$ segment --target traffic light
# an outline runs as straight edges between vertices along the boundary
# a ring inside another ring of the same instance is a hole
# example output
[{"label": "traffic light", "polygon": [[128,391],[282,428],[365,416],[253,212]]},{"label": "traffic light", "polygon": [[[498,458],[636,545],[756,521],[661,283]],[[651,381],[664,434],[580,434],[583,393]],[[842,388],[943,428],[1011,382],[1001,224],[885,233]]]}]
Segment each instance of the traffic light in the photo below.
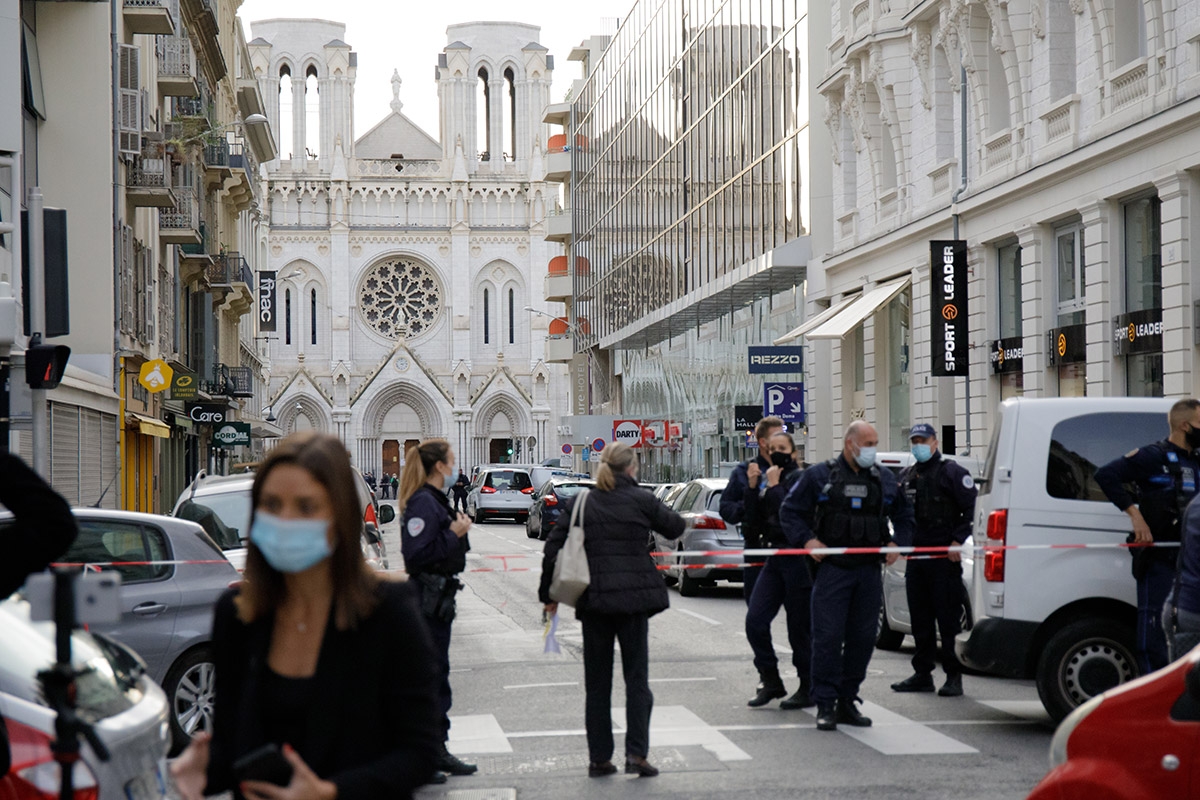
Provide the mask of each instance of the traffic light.
[{"label": "traffic light", "polygon": [[25,361],[26,381],[32,389],[53,389],[58,387],[62,379],[71,352],[69,347],[64,345],[32,345],[25,352]]}]

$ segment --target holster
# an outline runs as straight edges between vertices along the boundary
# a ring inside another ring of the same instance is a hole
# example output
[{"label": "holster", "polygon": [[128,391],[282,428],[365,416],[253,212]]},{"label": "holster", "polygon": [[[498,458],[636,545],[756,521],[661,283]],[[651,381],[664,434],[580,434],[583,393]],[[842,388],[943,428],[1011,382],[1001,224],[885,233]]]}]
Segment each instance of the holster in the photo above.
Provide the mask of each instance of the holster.
[{"label": "holster", "polygon": [[452,622],[456,615],[456,593],[463,586],[455,577],[428,573],[422,573],[414,577],[420,588],[420,601],[422,614],[429,619],[445,623]]}]

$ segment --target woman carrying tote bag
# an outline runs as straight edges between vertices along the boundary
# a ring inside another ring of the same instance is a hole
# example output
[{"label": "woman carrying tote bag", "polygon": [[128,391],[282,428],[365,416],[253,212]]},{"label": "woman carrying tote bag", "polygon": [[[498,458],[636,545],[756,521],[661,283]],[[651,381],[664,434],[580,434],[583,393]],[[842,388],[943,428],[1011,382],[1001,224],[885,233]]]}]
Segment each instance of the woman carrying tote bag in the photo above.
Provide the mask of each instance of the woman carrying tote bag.
[{"label": "woman carrying tote bag", "polygon": [[[614,641],[620,641],[626,694],[625,772],[649,778],[659,773],[648,761],[649,724],[653,698],[648,681],[648,618],[669,606],[666,586],[646,548],[651,529],[669,539],[676,539],[684,533],[685,520],[637,484],[638,465],[635,452],[628,446],[617,442],[604,449],[595,489],[589,492],[578,524],[583,528],[585,549],[590,576],[588,585],[575,603],[576,615],[582,624],[586,697],[585,718],[590,759],[589,776],[598,777],[615,773],[611,705]],[[549,615],[557,612],[558,604],[549,595],[556,560],[567,539],[573,512],[565,508],[546,542],[539,597]]]}]

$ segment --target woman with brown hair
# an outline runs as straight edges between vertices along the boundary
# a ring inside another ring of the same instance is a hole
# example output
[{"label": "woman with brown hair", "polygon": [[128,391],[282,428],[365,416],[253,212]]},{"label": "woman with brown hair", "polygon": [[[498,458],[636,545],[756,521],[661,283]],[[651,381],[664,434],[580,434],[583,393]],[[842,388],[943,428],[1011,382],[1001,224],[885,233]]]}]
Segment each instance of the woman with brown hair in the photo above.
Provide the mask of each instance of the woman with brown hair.
[{"label": "woman with brown hair", "polygon": [[[648,762],[649,724],[653,698],[648,682],[648,619],[670,606],[665,585],[645,547],[652,529],[669,539],[678,539],[686,529],[683,518],[637,484],[638,464],[635,452],[627,445],[615,442],[604,449],[595,490],[590,491],[583,509],[584,546],[590,571],[590,584],[576,603],[576,616],[582,622],[586,700],[585,718],[590,759],[589,776],[600,777],[617,772],[611,760],[614,748],[611,711],[614,640],[619,641],[626,692],[625,772],[643,777],[654,777],[659,771]],[[568,534],[572,508],[570,504],[561,514],[546,543],[539,596],[548,615],[556,613],[558,605],[548,594],[556,560]]]},{"label": "woman with brown hair", "polygon": [[213,733],[197,735],[171,769],[181,795],[187,800],[234,789],[236,796],[257,800],[321,800],[409,796],[434,773],[438,728],[433,698],[436,682],[433,647],[418,610],[415,591],[406,583],[380,580],[363,560],[360,542],[362,522],[351,465],[343,443],[333,436],[305,432],[286,437],[270,453],[255,476],[245,580],[220,598],[214,614],[213,641],[216,682]]},{"label": "woman with brown hair", "polygon": [[457,577],[465,568],[469,543],[466,537],[471,524],[469,517],[452,509],[447,493],[458,478],[454,452],[444,439],[429,439],[407,450],[398,499],[402,510],[401,545],[406,570],[418,590],[421,610],[434,641],[439,676],[438,697],[442,737],[437,756],[437,769],[452,775],[471,775],[478,769],[475,765],[463,762],[446,749],[450,726],[448,714],[452,704],[452,695],[449,679],[449,653],[452,623],[456,613],[455,595],[462,585]]}]

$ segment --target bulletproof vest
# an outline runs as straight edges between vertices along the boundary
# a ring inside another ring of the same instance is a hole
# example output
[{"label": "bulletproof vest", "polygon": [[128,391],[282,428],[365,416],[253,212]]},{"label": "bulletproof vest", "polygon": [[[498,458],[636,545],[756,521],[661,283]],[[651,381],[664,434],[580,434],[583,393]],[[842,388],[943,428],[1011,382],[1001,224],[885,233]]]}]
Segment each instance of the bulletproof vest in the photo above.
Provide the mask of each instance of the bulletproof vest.
[{"label": "bulletproof vest", "polygon": [[835,459],[829,462],[832,471],[818,498],[817,523],[818,538],[828,547],[880,547],[888,540],[881,475],[876,465],[855,473],[850,470],[843,470]]},{"label": "bulletproof vest", "polygon": [[1162,442],[1160,446],[1163,458],[1161,474],[1149,477],[1148,482],[1162,487],[1156,492],[1157,498],[1142,497],[1139,507],[1154,538],[1160,541],[1180,541],[1180,521],[1188,503],[1195,494],[1197,476],[1191,475],[1191,486],[1185,486],[1184,467],[1180,464],[1178,455],[1168,442]]},{"label": "bulletproof vest", "polygon": [[958,524],[960,515],[953,498],[944,494],[941,487],[943,471],[946,467],[946,461],[943,457],[932,469],[922,472],[915,465],[906,471],[901,482],[901,486],[914,510],[917,525],[923,530],[943,530]]}]

